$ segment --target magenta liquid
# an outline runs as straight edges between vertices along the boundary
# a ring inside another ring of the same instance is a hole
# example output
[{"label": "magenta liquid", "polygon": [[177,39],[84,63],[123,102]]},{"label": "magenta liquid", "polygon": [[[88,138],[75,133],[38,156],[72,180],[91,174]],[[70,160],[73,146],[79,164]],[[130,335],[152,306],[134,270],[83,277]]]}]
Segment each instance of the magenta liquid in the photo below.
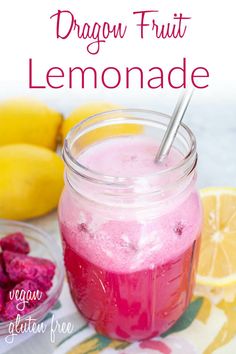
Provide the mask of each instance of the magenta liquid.
[{"label": "magenta liquid", "polygon": [[[83,184],[80,191],[78,184],[78,193],[68,188],[63,193],[60,205],[59,215],[64,251],[65,266],[72,296],[77,307],[83,316],[95,327],[98,332],[111,337],[130,341],[144,339],[163,333],[174,324],[188,306],[192,293],[198,257],[201,223],[201,210],[198,196],[193,181],[182,191],[168,196],[163,202],[153,206],[142,208],[119,206],[107,204],[103,198],[93,201],[83,195]],[[148,182],[144,177],[175,166],[183,158],[179,152],[172,150],[165,164],[160,166],[153,162],[157,147],[155,140],[142,136],[110,138],[90,147],[77,157],[80,163],[102,174],[127,177],[144,176],[143,181],[138,188],[138,192],[148,189]],[[154,177],[153,183],[163,183],[162,179]],[[93,194],[92,188],[87,193]],[[164,182],[171,183],[172,179]]]}]

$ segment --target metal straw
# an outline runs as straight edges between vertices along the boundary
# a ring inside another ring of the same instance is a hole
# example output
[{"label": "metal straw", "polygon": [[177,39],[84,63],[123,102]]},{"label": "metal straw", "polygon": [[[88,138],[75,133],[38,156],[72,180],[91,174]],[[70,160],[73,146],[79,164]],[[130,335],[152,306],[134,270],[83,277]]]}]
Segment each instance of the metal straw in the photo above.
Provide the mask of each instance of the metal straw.
[{"label": "metal straw", "polygon": [[184,93],[179,98],[171,118],[163,138],[159,149],[155,158],[155,163],[162,162],[168,155],[176,135],[181,122],[186,111],[190,101],[193,93],[193,89],[190,90],[182,92]]}]

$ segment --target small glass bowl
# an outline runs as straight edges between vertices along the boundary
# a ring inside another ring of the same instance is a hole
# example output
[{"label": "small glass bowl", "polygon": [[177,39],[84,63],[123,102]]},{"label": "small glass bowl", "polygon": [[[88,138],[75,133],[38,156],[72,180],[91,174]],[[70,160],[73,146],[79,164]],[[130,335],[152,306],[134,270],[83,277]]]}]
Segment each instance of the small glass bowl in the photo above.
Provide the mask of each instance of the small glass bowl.
[{"label": "small glass bowl", "polygon": [[[47,293],[48,296],[47,299],[31,312],[23,316],[20,316],[20,323],[26,322],[30,315],[31,319],[35,319],[34,323],[38,323],[42,320],[57,301],[61,292],[65,273],[64,272],[64,266],[63,261],[62,252],[59,246],[55,240],[46,233],[40,229],[31,225],[26,223],[7,220],[0,220],[0,239],[8,234],[18,232],[22,232],[25,236],[30,246],[30,256],[40,257],[51,260],[56,266],[56,271],[53,280],[53,284]],[[15,320],[0,322],[0,335],[5,335],[9,334],[9,326],[11,323],[15,323]]]}]

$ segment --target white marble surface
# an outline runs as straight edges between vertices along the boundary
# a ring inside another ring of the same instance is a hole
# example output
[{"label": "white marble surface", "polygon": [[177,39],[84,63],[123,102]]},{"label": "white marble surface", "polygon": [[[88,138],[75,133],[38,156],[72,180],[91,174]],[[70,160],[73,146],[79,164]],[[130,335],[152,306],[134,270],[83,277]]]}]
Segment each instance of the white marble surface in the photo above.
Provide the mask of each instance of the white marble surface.
[{"label": "white marble surface", "polygon": [[199,187],[215,186],[236,186],[236,103],[217,103],[217,102],[211,105],[204,103],[200,105],[190,107],[189,111],[186,118],[187,123],[196,135],[199,157],[198,173]]}]

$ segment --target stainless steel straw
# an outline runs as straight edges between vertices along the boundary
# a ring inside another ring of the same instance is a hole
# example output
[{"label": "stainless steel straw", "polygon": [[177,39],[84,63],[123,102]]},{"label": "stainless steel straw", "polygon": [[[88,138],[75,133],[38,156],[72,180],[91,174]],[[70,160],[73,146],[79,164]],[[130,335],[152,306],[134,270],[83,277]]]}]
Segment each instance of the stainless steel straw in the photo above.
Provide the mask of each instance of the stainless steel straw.
[{"label": "stainless steel straw", "polygon": [[177,103],[173,113],[170,121],[163,138],[159,149],[155,158],[155,163],[162,162],[168,155],[176,135],[181,122],[186,111],[190,101],[193,93],[193,88],[192,90],[184,91],[182,95],[180,97]]}]

